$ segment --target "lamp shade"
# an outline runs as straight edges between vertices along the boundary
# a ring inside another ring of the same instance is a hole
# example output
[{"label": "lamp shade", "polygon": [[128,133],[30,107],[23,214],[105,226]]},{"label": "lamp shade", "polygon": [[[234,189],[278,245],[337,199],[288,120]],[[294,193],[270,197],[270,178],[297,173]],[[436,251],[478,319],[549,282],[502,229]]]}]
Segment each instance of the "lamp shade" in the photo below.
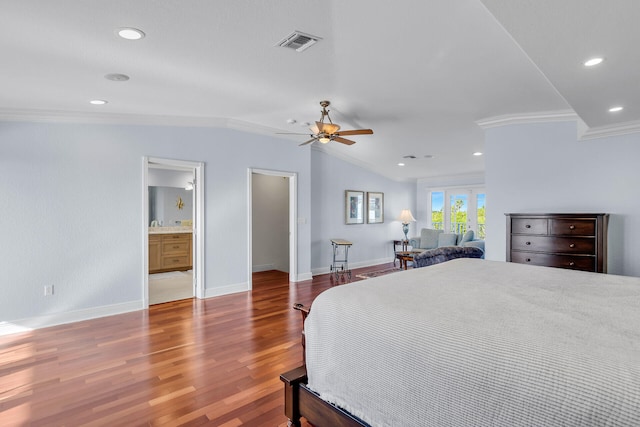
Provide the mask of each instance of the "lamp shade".
[{"label": "lamp shade", "polygon": [[416,221],[411,212],[409,209],[403,209],[400,214],[396,219],[400,221],[404,224],[408,224],[410,222],[414,222]]}]

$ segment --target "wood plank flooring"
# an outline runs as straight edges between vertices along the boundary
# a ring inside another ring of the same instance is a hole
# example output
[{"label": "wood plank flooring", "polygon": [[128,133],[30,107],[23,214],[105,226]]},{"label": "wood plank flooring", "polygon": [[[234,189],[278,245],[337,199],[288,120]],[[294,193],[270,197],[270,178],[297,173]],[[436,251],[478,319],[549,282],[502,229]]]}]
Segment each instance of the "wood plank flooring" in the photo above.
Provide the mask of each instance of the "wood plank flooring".
[{"label": "wood plank flooring", "polygon": [[[310,304],[319,293],[344,281],[336,282],[332,275],[317,276],[311,281],[290,284],[286,273],[271,271],[254,274],[253,291],[202,300],[190,299],[157,305],[146,310],[0,337],[0,426],[222,426],[285,426],[287,421],[283,414],[283,388],[278,375],[300,365],[302,358],[300,341],[301,315],[290,307],[296,302]],[[392,266],[386,264],[353,271],[352,281],[357,281],[356,274]]]}]

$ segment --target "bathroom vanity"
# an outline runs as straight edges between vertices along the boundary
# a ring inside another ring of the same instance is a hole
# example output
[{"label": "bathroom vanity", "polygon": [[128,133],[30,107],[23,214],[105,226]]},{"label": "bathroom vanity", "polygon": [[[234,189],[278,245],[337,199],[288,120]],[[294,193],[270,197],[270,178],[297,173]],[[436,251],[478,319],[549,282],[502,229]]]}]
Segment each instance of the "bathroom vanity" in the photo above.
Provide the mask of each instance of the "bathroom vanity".
[{"label": "bathroom vanity", "polygon": [[149,227],[149,273],[157,273],[171,271],[186,271],[192,269],[192,227]]}]

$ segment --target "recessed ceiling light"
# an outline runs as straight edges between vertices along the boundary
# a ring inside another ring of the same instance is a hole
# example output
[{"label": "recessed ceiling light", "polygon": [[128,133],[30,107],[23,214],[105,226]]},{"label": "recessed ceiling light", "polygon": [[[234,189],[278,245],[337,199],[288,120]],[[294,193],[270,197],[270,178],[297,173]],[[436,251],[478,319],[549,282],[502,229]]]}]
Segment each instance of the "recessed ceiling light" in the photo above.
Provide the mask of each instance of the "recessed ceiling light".
[{"label": "recessed ceiling light", "polygon": [[287,119],[286,122],[291,125],[292,124],[294,124],[298,121],[295,119],[290,118],[292,119]]},{"label": "recessed ceiling light", "polygon": [[604,58],[600,57],[594,57],[584,62],[584,65],[587,67],[591,67],[599,64],[603,62]]},{"label": "recessed ceiling light", "polygon": [[119,28],[117,31],[118,36],[125,39],[130,40],[139,40],[145,37],[145,33],[139,29],[126,27],[128,28]]},{"label": "recessed ceiling light", "polygon": [[396,165],[401,166],[405,166],[405,164],[403,163],[399,163]]},{"label": "recessed ceiling light", "polygon": [[109,102],[105,100],[101,100],[98,99],[89,101],[91,104],[96,105],[104,105],[108,103]]},{"label": "recessed ceiling light", "polygon": [[616,106],[611,108],[610,107],[609,112],[618,112],[624,109],[623,108],[622,106]]},{"label": "recessed ceiling light", "polygon": [[481,156],[484,154],[481,152],[474,152],[473,155],[476,156]]},{"label": "recessed ceiling light", "polygon": [[435,157],[434,155],[426,154],[428,155],[424,155],[424,158],[430,159]]},{"label": "recessed ceiling light", "polygon": [[416,156],[412,155],[406,155],[402,157],[405,159],[416,159]]}]

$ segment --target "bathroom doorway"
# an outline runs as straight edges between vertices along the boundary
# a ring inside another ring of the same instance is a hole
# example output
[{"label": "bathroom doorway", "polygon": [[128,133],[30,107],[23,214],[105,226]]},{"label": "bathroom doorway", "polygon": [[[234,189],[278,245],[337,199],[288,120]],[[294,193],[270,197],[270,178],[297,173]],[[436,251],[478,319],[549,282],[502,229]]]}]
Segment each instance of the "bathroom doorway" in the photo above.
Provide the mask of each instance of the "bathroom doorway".
[{"label": "bathroom doorway", "polygon": [[204,298],[203,236],[202,228],[204,190],[202,185],[203,163],[154,158],[144,158],[143,208],[144,226],[143,250],[144,262],[143,298],[145,307],[155,304],[193,297]]}]

